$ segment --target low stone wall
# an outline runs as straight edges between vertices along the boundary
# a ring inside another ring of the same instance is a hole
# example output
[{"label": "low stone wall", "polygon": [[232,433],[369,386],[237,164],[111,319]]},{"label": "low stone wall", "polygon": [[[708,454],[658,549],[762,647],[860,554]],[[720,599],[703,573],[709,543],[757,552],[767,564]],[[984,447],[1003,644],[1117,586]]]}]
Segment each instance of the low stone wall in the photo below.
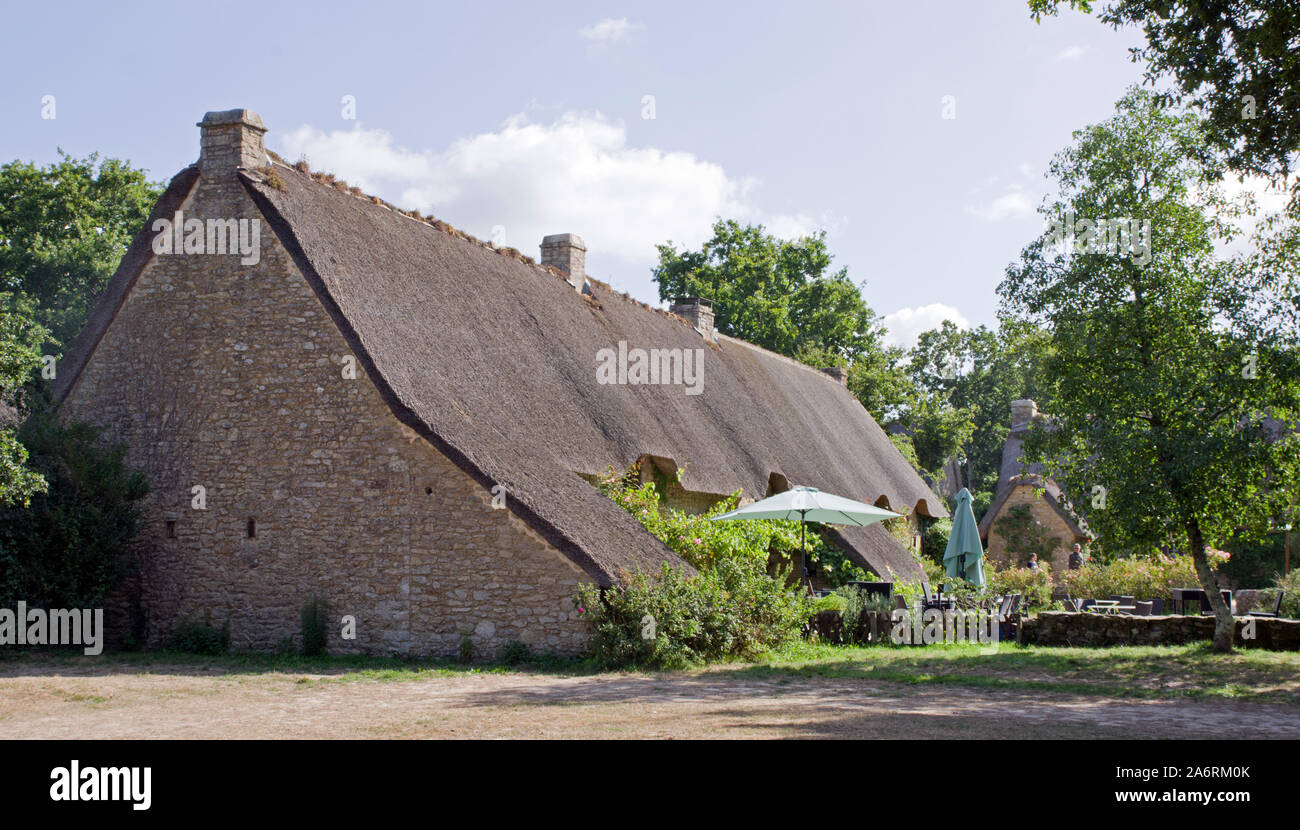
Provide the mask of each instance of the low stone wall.
[{"label": "low stone wall", "polygon": [[[1166,645],[1211,640],[1216,620],[1211,617],[1189,616],[1135,616],[1088,613],[1043,612],[1022,622],[1017,639],[1024,644],[1073,646]],[[1300,650],[1300,620],[1236,617],[1235,645],[1243,647],[1277,650]],[[1254,638],[1242,638],[1243,631],[1252,623]]]}]

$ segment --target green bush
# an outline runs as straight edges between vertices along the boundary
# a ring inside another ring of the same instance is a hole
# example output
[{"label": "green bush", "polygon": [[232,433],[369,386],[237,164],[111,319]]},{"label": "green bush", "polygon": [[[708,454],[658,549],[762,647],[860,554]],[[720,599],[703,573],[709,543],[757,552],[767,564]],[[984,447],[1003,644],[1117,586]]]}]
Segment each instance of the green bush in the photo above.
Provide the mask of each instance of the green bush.
[{"label": "green bush", "polygon": [[[1190,555],[1169,556],[1159,551],[1151,554],[1134,554],[1118,556],[1109,562],[1088,561],[1081,569],[1066,572],[1064,583],[1070,597],[1103,599],[1113,595],[1131,595],[1138,599],[1155,599],[1172,600],[1172,588],[1198,588],[1201,584]],[[1210,551],[1210,567],[1217,569],[1225,560],[1223,554]]]},{"label": "green bush", "polygon": [[841,642],[849,643],[856,641],[858,632],[862,624],[862,617],[865,613],[891,611],[894,607],[892,597],[876,593],[868,593],[855,586],[845,586],[837,589],[837,593],[843,597],[843,607],[841,611]]},{"label": "green bush", "polygon": [[306,656],[318,656],[326,654],[328,617],[325,601],[318,597],[312,597],[301,611],[302,643],[302,654]]},{"label": "green bush", "polygon": [[229,626],[228,622],[219,628],[212,625],[208,622],[200,623],[187,620],[171,632],[167,642],[167,648],[176,651],[201,655],[218,655],[226,652],[229,645]]},{"label": "green bush", "polygon": [[508,665],[517,665],[529,662],[533,656],[531,647],[522,641],[514,640],[507,643],[502,647],[499,658],[501,663]]},{"label": "green bush", "polygon": [[[973,609],[996,596],[1011,594],[1019,594],[1027,599],[1031,611],[1051,609],[1053,588],[1048,563],[1040,563],[1040,571],[1036,573],[1026,568],[999,569],[997,565],[985,559],[986,582],[982,587],[961,578],[947,576],[940,565],[923,563],[926,573],[926,579],[932,593],[937,592],[940,585],[944,586],[945,597],[953,600],[960,607]],[[894,593],[903,596],[909,607],[915,607],[925,595],[919,581],[911,581],[895,577]]]},{"label": "green bush", "polygon": [[[665,481],[640,482],[639,465],[622,474],[609,471],[598,483],[599,489],[627,511],[668,547],[697,569],[706,570],[720,560],[738,557],[767,561],[773,556],[781,563],[796,569],[800,567],[801,534],[799,522],[777,520],[711,521],[711,517],[737,508],[740,496],[739,491],[720,501],[704,514],[690,513],[663,505],[661,496]],[[868,574],[849,560],[842,551],[826,543],[813,525],[809,525],[804,535],[810,568],[819,569],[832,586],[849,581],[869,579]]]},{"label": "green bush", "polygon": [[34,607],[67,608],[102,608],[104,597],[129,573],[134,563],[130,546],[140,527],[139,501],[149,492],[144,475],[127,467],[124,461],[125,447],[104,445],[98,428],[79,422],[64,424],[53,413],[37,412],[26,421],[17,435],[29,453],[29,465],[49,482],[47,492],[32,496],[29,507],[14,506],[0,511],[0,607],[12,607],[20,599]]},{"label": "green bush", "polygon": [[459,645],[457,659],[461,664],[468,664],[473,662],[474,658],[474,644],[471,636],[467,633],[463,633]]},{"label": "green bush", "polygon": [[1300,569],[1290,571],[1287,575],[1276,574],[1273,584],[1270,588],[1260,592],[1256,610],[1271,610],[1278,590],[1285,591],[1280,612],[1281,616],[1300,620]]},{"label": "green bush", "polygon": [[666,564],[657,575],[640,572],[625,574],[622,584],[602,590],[591,584],[581,585],[574,604],[591,630],[590,655],[601,668],[638,667],[661,669],[683,668],[715,660],[755,656],[795,640],[812,612],[811,599],[785,588],[783,573],[775,579],[766,572],[765,564],[748,557],[721,559],[692,578]]},{"label": "green bush", "polygon": [[922,537],[922,553],[928,558],[936,562],[942,562],[952,528],[952,520],[947,518],[941,518],[930,523]]},{"label": "green bush", "polygon": [[1038,572],[1027,568],[1013,568],[999,569],[987,562],[986,578],[988,591],[994,595],[1019,594],[1027,600],[1030,611],[1049,610],[1053,605],[1052,595],[1053,585],[1050,573],[1050,563],[1042,560]]},{"label": "green bush", "polygon": [[812,600],[812,605],[811,612],[815,614],[827,610],[843,611],[846,606],[846,595],[842,593],[844,589],[839,589],[841,593],[832,593],[821,597],[817,597]]}]

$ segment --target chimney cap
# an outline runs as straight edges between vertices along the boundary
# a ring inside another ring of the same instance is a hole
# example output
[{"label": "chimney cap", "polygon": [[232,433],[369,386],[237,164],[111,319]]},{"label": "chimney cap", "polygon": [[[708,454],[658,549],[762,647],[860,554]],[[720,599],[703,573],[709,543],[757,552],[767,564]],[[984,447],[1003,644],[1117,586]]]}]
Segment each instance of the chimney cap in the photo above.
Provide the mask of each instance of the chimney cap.
[{"label": "chimney cap", "polygon": [[1036,403],[1033,399],[1020,399],[1012,401],[1010,408],[1013,429],[1028,425],[1036,419],[1039,415]]},{"label": "chimney cap", "polygon": [[584,242],[580,236],[570,233],[564,233],[560,234],[552,234],[544,237],[541,244],[544,246],[561,245],[569,245],[585,251],[586,247]]},{"label": "chimney cap", "polygon": [[241,108],[222,111],[210,111],[205,114],[202,120],[195,126],[204,127],[209,127],[229,125],[243,125],[266,132],[267,130],[258,114],[251,110]]},{"label": "chimney cap", "polygon": [[715,303],[714,299],[701,296],[684,296],[680,297],[675,297],[671,300],[673,305],[703,305],[707,307],[712,308]]}]

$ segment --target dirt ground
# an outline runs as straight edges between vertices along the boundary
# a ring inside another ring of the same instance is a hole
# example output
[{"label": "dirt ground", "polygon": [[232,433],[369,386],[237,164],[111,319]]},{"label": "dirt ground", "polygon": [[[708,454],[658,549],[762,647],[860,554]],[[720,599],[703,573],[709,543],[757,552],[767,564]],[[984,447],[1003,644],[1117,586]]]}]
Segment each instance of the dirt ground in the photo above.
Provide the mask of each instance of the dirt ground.
[{"label": "dirt ground", "polygon": [[1209,700],[1135,700],[1034,691],[1014,691],[814,677],[757,678],[723,670],[665,675],[618,674],[563,676],[538,673],[431,674],[410,680],[382,680],[346,675],[206,672],[193,666],[150,665],[147,671],[108,666],[80,669],[10,665],[0,672],[0,739],[233,738],[921,738],[1300,738],[1300,706]]}]

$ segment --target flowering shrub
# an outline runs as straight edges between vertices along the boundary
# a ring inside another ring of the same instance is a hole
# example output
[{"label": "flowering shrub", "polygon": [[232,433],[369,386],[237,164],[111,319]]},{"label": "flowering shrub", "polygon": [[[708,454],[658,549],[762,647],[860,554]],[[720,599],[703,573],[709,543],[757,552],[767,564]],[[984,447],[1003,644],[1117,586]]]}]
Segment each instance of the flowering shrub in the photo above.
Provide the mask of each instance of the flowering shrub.
[{"label": "flowering shrub", "polygon": [[1041,561],[1038,572],[1027,568],[1008,568],[1000,570],[994,567],[992,563],[986,562],[986,574],[988,591],[996,595],[1018,594],[1025,598],[1031,611],[1051,608],[1053,587],[1049,563]]},{"label": "flowering shrub", "polygon": [[603,591],[591,584],[581,585],[575,604],[591,629],[590,654],[602,669],[631,666],[667,669],[681,668],[712,660],[754,656],[795,640],[813,609],[809,597],[786,589],[766,573],[764,563],[739,557],[721,560],[691,579],[665,563],[659,574],[625,573],[622,584]]},{"label": "flowering shrub", "polygon": [[[1113,595],[1131,595],[1139,599],[1172,599],[1172,588],[1199,588],[1200,583],[1191,555],[1171,556],[1158,552],[1151,555],[1134,555],[1118,558],[1108,563],[1090,562],[1080,569],[1067,572],[1064,583],[1070,596],[1081,598],[1103,598]],[[1228,555],[1222,552],[1210,550],[1209,555],[1211,569],[1216,568],[1227,561]]]}]

